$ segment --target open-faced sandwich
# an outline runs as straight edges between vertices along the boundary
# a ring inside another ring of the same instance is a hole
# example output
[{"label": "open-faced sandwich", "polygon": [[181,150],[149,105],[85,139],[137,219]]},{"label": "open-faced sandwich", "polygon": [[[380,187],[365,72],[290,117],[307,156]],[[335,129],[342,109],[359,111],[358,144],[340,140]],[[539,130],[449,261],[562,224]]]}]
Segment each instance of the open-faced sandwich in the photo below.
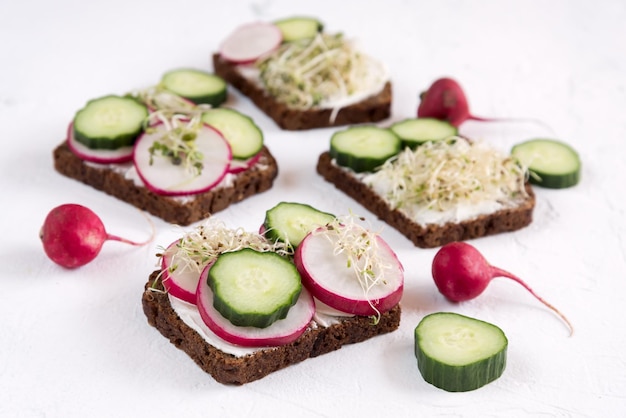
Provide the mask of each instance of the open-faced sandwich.
[{"label": "open-faced sandwich", "polygon": [[453,241],[460,241],[519,229],[531,223],[535,200],[534,193],[527,181],[527,171],[515,158],[501,153],[484,142],[472,141],[456,135],[456,129],[448,123],[434,119],[409,119],[385,128],[370,126],[352,127],[335,133],[330,140],[330,149],[319,157],[317,168],[319,174],[403,234],[417,246],[426,248],[437,247]]},{"label": "open-faced sandwich", "polygon": [[142,298],[143,308],[149,323],[155,327],[176,346],[185,352],[204,370],[221,383],[241,385],[264,377],[271,373],[302,361],[399,328],[404,278],[402,265],[393,251],[378,234],[371,231],[352,215],[339,218],[301,203],[282,202],[266,212],[265,220],[258,234],[229,228],[214,218],[209,219],[168,246],[160,255],[161,266],[149,278]]},{"label": "open-faced sandwich", "polygon": [[295,17],[272,22],[256,22],[242,25],[229,34],[213,57],[214,71],[252,100],[256,105],[282,128],[288,130],[298,130],[381,121],[390,116],[392,97],[391,83],[385,66],[359,49],[355,42],[338,33],[327,33],[319,19],[308,17]]},{"label": "open-faced sandwich", "polygon": [[178,69],[166,73],[158,85],[124,95],[109,95],[91,100],[77,112],[67,131],[67,137],[54,151],[54,167],[58,172],[118,198],[169,222],[187,226],[225,208],[231,204],[271,188],[278,171],[276,161],[264,144],[263,133],[251,118],[232,109],[217,107],[227,99],[227,84],[220,76],[192,69]]}]

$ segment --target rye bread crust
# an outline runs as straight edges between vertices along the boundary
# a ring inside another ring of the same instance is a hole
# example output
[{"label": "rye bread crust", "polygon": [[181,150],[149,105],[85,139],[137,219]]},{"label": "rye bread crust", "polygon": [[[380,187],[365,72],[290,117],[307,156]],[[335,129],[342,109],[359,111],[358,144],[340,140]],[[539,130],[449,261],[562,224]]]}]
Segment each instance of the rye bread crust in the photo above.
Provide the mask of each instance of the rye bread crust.
[{"label": "rye bread crust", "polygon": [[159,276],[159,271],[154,271],[146,284],[142,298],[143,309],[149,324],[153,326],[174,345],[189,355],[200,368],[209,374],[217,381],[224,384],[241,385],[260,379],[276,371],[314,357],[340,349],[343,345],[361,342],[376,336],[394,331],[399,327],[401,314],[400,304],[382,315],[376,326],[369,317],[351,317],[329,327],[313,326],[307,329],[304,334],[291,344],[261,350],[243,357],[238,357],[224,352],[210,345],[195,331],[186,325],[178,316],[171,306],[168,295],[164,292]]},{"label": "rye bread crust", "polygon": [[332,109],[314,109],[302,110],[290,108],[285,104],[278,101],[267,93],[261,86],[247,79],[237,70],[235,65],[221,58],[217,52],[213,56],[213,64],[214,72],[232,85],[248,98],[280,127],[286,130],[304,130],[327,127],[377,122],[390,117],[392,98],[392,88],[391,83],[387,82],[383,90],[378,94],[360,102],[343,108],[337,114],[335,119],[331,122]]},{"label": "rye bread crust", "polygon": [[224,187],[218,187],[188,199],[183,199],[159,195],[143,187],[137,187],[133,180],[125,178],[123,174],[110,168],[106,165],[87,163],[72,152],[65,141],[53,150],[54,166],[55,170],[62,174],[115,197],[168,222],[184,226],[206,218],[211,214],[223,210],[232,204],[271,188],[274,180],[278,174],[278,169],[276,161],[268,149],[264,147],[259,162],[252,168],[236,175],[231,185]]},{"label": "rye bread crust", "polygon": [[490,215],[482,215],[470,220],[459,223],[447,223],[443,225],[428,225],[424,227],[413,221],[399,210],[391,208],[388,203],[368,186],[332,162],[332,158],[328,151],[320,155],[317,165],[317,172],[326,180],[358,202],[382,220],[396,229],[414,243],[415,246],[423,248],[435,248],[454,241],[462,241],[520,229],[530,224],[535,203],[535,196],[530,185],[526,184],[528,196],[519,206],[503,209]]}]

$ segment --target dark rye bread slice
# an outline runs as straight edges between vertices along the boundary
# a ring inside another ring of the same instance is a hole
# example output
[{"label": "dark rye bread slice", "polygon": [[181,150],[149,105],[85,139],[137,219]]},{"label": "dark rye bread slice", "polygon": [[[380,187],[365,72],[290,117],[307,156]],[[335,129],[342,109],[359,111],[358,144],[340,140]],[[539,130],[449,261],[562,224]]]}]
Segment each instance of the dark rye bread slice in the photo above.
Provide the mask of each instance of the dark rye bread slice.
[{"label": "dark rye bread slice", "polygon": [[159,278],[159,271],[154,271],[146,284],[142,298],[143,309],[149,324],[153,326],[174,345],[189,355],[200,368],[209,374],[217,381],[224,384],[240,385],[260,379],[271,373],[314,357],[340,349],[343,345],[361,342],[379,335],[395,331],[400,325],[401,309],[399,304],[389,311],[381,315],[380,321],[375,325],[370,317],[347,317],[339,323],[326,327],[312,325],[293,343],[277,347],[265,348],[242,357],[238,357],[220,350],[207,343],[198,333],[183,322],[172,308]]},{"label": "dark rye bread slice", "polygon": [[448,223],[441,225],[434,224],[422,226],[412,220],[399,210],[391,208],[387,202],[371,188],[352,175],[346,170],[334,164],[329,152],[325,152],[318,158],[317,172],[326,180],[358,202],[381,219],[404,235],[418,247],[425,248],[435,248],[454,241],[462,241],[495,234],[517,230],[530,224],[535,203],[535,196],[530,185],[526,184],[528,196],[521,204],[515,207],[506,208],[489,215],[482,215],[470,220],[458,223]]},{"label": "dark rye bread slice", "polygon": [[157,194],[144,187],[138,187],[132,179],[126,179],[120,171],[112,169],[109,165],[88,163],[77,156],[71,151],[65,141],[53,150],[54,168],[60,173],[106,193],[152,214],[170,223],[186,226],[192,223],[207,218],[210,214],[223,210],[232,204],[271,188],[278,173],[278,167],[275,159],[265,146],[262,151],[262,155],[257,164],[250,169],[234,175],[232,183],[224,187],[217,187],[206,192],[186,198],[169,197]]},{"label": "dark rye bread slice", "polygon": [[377,122],[390,117],[392,98],[392,88],[391,83],[387,82],[382,91],[376,95],[355,104],[340,109],[335,118],[331,121],[333,109],[325,109],[315,108],[304,110],[290,108],[286,104],[279,102],[257,83],[246,78],[237,70],[236,65],[224,60],[217,52],[213,57],[214,72],[227,81],[250,99],[255,105],[276,122],[279,127],[286,130],[304,130],[327,127]]}]

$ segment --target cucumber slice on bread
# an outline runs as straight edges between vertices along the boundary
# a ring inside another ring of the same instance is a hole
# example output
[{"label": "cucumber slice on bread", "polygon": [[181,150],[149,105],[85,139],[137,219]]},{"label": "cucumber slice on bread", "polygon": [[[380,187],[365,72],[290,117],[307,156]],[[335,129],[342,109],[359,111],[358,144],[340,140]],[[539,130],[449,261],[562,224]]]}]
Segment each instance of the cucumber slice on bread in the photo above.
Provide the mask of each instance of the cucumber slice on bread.
[{"label": "cucumber slice on bread", "polygon": [[143,129],[143,125],[148,115],[148,108],[133,98],[114,95],[109,95],[91,100],[80,110],[76,113],[73,124],[73,132],[75,140],[92,149],[98,149],[113,150],[133,145],[135,141]]},{"label": "cucumber slice on bread", "polygon": [[294,247],[297,247],[307,234],[315,228],[325,225],[335,219],[335,216],[329,213],[321,211],[309,205],[300,203],[290,202],[281,202],[266,212],[266,215],[263,226],[265,236],[272,241],[277,240],[288,243]]},{"label": "cucumber slice on bread", "polygon": [[501,376],[505,369],[508,340],[500,328],[492,324],[476,319],[454,313],[441,312],[428,315],[421,320],[415,330],[415,354],[417,358],[418,367],[425,381],[437,387],[450,392],[461,392],[475,390],[495,380]]},{"label": "cucumber slice on bread", "polygon": [[209,269],[207,282],[214,294],[213,305],[216,310],[233,324],[239,326],[248,326],[260,328],[266,328],[277,320],[285,318],[289,310],[297,301],[302,289],[300,276],[294,264],[288,260],[273,252],[261,252],[247,248],[241,250],[221,254]]},{"label": "cucumber slice on bread", "polygon": [[521,163],[526,166],[530,172],[529,181],[533,184],[543,187],[557,189],[571,187],[575,185],[579,182],[581,173],[581,162],[578,154],[572,147],[558,140],[538,138],[529,140],[516,145],[512,149],[511,154]]},{"label": "cucumber slice on bread", "polygon": [[395,133],[388,129],[371,126],[355,126],[335,133],[331,138],[330,149],[331,157],[335,159],[336,163],[341,166],[350,168],[356,172],[369,172],[373,171],[391,157],[399,153],[402,145],[402,141]]},{"label": "cucumber slice on bread", "polygon": [[433,118],[410,118],[395,123],[389,127],[395,134],[401,138],[404,147],[410,147],[412,150],[424,142],[442,140],[458,135],[458,129],[449,122]]},{"label": "cucumber slice on bread", "polygon": [[222,78],[216,75],[202,71],[193,69],[178,69],[167,72],[163,75],[161,81],[161,86],[167,90],[191,101],[196,104],[208,104],[214,107],[218,106],[225,102],[227,98],[227,84]]},{"label": "cucumber slice on bread", "polygon": [[264,140],[263,134],[261,130],[249,116],[244,115],[236,110],[224,108],[215,108],[209,110],[203,114],[202,120],[215,128],[224,136],[231,146],[233,158],[243,160],[250,158],[260,152],[263,146]]},{"label": "cucumber slice on bread", "polygon": [[291,42],[303,39],[311,39],[323,30],[323,24],[317,19],[310,17],[290,17],[292,18],[287,18],[276,21],[274,23],[281,31],[283,38],[283,42]]}]

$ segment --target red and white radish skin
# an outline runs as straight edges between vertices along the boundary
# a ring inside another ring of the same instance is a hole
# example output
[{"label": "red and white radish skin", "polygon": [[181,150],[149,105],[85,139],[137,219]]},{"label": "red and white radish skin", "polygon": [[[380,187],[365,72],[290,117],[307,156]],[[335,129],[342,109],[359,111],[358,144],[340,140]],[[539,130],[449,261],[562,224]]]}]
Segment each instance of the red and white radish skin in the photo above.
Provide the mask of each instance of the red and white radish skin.
[{"label": "red and white radish skin", "polygon": [[108,233],[102,221],[90,208],[77,204],[63,204],[52,209],[48,214],[39,233],[45,252],[50,259],[61,266],[70,269],[82,266],[92,261],[100,252],[105,240],[117,241],[136,246],[142,246],[151,241],[152,237],[144,242],[136,242]]},{"label": "red and white radish skin", "polygon": [[255,347],[276,346],[288,344],[299,338],[309,326],[315,311],[315,305],[312,297],[308,291],[303,287],[298,300],[295,305],[291,307],[286,317],[276,321],[266,328],[246,327],[233,325],[230,321],[222,316],[213,306],[213,293],[207,282],[208,272],[212,265],[212,263],[202,271],[196,292],[197,297],[196,304],[202,320],[212,332],[227,342],[244,347]]},{"label": "red and white radish skin", "polygon": [[543,304],[557,314],[567,325],[573,334],[573,328],[569,320],[557,309],[538,295],[522,280],[509,272],[489,264],[482,254],[474,247],[464,242],[452,242],[441,247],[436,254],[432,263],[432,274],[438,290],[448,299],[454,302],[460,302],[473,299],[480,295],[494,278],[501,277],[510,279],[520,284],[532,295]]},{"label": "red and white radish skin", "polygon": [[203,167],[201,173],[198,175],[182,165],[174,165],[169,158],[155,155],[151,163],[150,147],[162,137],[166,125],[160,124],[150,131],[142,134],[135,143],[133,159],[137,173],[148,189],[158,194],[172,196],[181,196],[201,193],[209,190],[218,184],[228,172],[232,157],[231,149],[229,144],[220,133],[208,125],[202,125],[197,134],[195,141],[197,150],[203,155]]},{"label": "red and white radish skin", "polygon": [[310,291],[313,296],[325,304],[340,311],[355,315],[365,316],[374,315],[388,311],[399,303],[403,293],[404,279],[403,268],[395,253],[381,237],[376,235],[378,247],[376,255],[387,268],[384,281],[373,285],[366,291],[360,282],[353,268],[347,265],[347,257],[343,253],[334,255],[334,244],[324,235],[309,232],[297,248],[294,255],[294,261],[301,276],[303,285]]},{"label": "red and white radish skin", "polygon": [[258,163],[262,154],[260,151],[259,153],[245,160],[232,159],[229,169],[229,173],[233,174],[237,174],[245,171],[249,169]]},{"label": "red and white radish skin", "polygon": [[529,122],[541,125],[548,130],[552,132],[552,129],[539,120],[519,118],[486,118],[473,115],[470,111],[468,100],[462,88],[458,82],[451,78],[444,77],[434,81],[430,87],[420,95],[421,100],[417,112],[418,118],[425,118],[429,117],[447,121],[457,127],[468,120],[487,122]]},{"label": "red and white radish skin", "polygon": [[[161,256],[162,283],[166,291],[173,296],[192,304],[196,304],[196,291],[201,272],[194,266],[191,267],[187,265],[187,257],[182,258],[178,256],[178,245],[179,239],[168,246]],[[173,267],[173,272],[169,269]]]},{"label": "red and white radish skin", "polygon": [[75,139],[73,124],[70,122],[67,133],[67,145],[73,153],[83,160],[95,163],[104,164],[123,163],[132,161],[133,150],[133,146],[126,146],[114,150],[104,149],[92,149],[83,144]]},{"label": "red and white radish skin", "polygon": [[278,27],[272,23],[262,22],[255,22],[240,26],[233,31],[222,43],[219,49],[220,55],[226,60],[234,63],[243,64],[252,63],[262,56],[272,52],[282,43],[282,33]]}]

